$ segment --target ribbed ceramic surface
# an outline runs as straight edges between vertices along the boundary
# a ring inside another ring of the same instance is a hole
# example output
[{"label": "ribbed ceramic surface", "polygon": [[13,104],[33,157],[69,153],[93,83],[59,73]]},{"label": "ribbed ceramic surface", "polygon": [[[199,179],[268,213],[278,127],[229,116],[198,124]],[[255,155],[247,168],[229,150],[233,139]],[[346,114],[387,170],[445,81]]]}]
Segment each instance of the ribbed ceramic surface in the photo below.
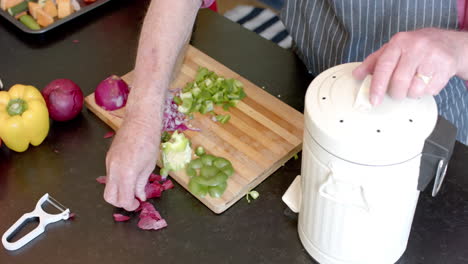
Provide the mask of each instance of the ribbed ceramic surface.
[{"label": "ribbed ceramic surface", "polygon": [[[364,166],[340,160],[327,152],[318,145],[306,130],[304,141],[302,167],[302,204],[299,216],[299,227],[303,244],[312,256],[323,263],[374,263],[394,263],[402,254],[406,248],[413,217],[419,194],[416,187],[419,173],[420,156],[407,162],[391,166]],[[320,187],[325,184],[322,188],[323,194],[319,193]],[[329,176],[333,179],[327,182]]]}]

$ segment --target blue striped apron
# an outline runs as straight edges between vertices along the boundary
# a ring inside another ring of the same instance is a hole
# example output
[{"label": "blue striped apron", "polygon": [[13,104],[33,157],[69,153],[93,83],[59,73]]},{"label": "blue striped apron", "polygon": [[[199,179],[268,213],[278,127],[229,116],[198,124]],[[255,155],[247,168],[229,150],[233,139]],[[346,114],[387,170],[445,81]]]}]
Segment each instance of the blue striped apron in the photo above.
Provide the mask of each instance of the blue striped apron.
[{"label": "blue striped apron", "polygon": [[[428,27],[433,27],[456,30],[458,26],[457,15],[457,0],[286,0],[285,5],[281,13],[281,17],[293,40],[296,52],[314,76],[331,67],[339,64],[364,60],[368,55],[377,50],[395,34],[402,31],[408,31]],[[468,93],[464,81],[457,77],[453,77],[439,95],[435,96],[440,114],[458,127],[457,139],[466,145],[468,144]]]}]

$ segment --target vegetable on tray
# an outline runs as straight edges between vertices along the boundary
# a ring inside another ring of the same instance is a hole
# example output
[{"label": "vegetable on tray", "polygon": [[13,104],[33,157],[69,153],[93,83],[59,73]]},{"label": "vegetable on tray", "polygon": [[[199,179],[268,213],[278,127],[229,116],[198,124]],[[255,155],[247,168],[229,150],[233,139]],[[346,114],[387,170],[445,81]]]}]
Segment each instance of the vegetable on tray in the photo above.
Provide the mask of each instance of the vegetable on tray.
[{"label": "vegetable on tray", "polygon": [[4,10],[6,10],[19,4],[24,1],[22,0],[0,0],[0,7]]},{"label": "vegetable on tray", "polygon": [[39,30],[40,28],[39,24],[34,19],[34,18],[28,15],[24,15],[19,18],[19,19],[21,23],[22,23],[29,28],[35,30]]},{"label": "vegetable on tray", "polygon": [[30,2],[30,0],[25,0],[27,1],[23,1],[18,4],[7,9],[8,13],[13,16],[16,16],[18,14],[28,10],[28,2]]},{"label": "vegetable on tray", "polygon": [[32,86],[18,84],[11,87],[9,91],[0,91],[0,136],[7,147],[15,151],[20,152],[26,151],[30,143],[36,147],[43,142],[47,135],[49,130],[49,117],[46,103],[39,90]]},{"label": "vegetable on tray", "polygon": [[[58,20],[69,16],[73,13],[80,10],[81,7],[77,0],[0,0],[0,4],[1,8],[17,19],[28,28],[34,30],[38,30],[42,27],[46,27]],[[89,0],[84,3],[90,4]]]}]

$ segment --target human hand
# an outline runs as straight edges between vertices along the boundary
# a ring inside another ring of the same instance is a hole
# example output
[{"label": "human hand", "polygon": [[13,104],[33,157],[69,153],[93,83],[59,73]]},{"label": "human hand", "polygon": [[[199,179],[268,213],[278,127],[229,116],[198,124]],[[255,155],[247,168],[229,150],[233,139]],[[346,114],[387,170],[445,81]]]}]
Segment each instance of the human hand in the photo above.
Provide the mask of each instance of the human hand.
[{"label": "human hand", "polygon": [[362,64],[353,71],[353,75],[358,79],[363,79],[369,74],[373,74],[370,90],[370,100],[373,105],[380,104],[385,93],[396,99],[401,99],[406,97],[417,98],[426,94],[435,95],[439,93],[445,86],[448,82],[450,78],[459,73],[460,65],[462,56],[458,32],[432,28],[426,28],[410,32],[400,32],[393,36],[390,41],[375,52],[367,57]]},{"label": "human hand", "polygon": [[130,119],[128,122],[124,122],[118,131],[108,152],[106,157],[107,179],[104,195],[104,199],[109,203],[117,207],[121,207],[128,211],[132,211],[138,208],[139,203],[135,196],[142,201],[146,200],[145,187],[149,176],[154,169],[159,152],[159,141],[160,143],[159,133],[143,122],[139,122]]}]

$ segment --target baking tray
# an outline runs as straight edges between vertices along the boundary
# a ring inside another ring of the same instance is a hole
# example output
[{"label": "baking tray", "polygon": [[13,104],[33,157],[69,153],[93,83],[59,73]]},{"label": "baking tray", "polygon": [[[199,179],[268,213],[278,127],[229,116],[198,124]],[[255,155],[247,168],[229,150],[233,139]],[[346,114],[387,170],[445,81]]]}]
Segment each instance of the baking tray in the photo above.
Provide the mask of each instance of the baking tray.
[{"label": "baking tray", "polygon": [[96,2],[89,4],[85,4],[83,0],[77,0],[81,7],[81,9],[66,17],[62,19],[59,19],[50,25],[42,28],[38,30],[34,30],[30,29],[24,25],[18,20],[9,14],[8,11],[0,9],[0,15],[12,23],[17,27],[24,32],[32,34],[41,34],[46,32],[80,16],[106,3],[112,0],[97,0]]}]

